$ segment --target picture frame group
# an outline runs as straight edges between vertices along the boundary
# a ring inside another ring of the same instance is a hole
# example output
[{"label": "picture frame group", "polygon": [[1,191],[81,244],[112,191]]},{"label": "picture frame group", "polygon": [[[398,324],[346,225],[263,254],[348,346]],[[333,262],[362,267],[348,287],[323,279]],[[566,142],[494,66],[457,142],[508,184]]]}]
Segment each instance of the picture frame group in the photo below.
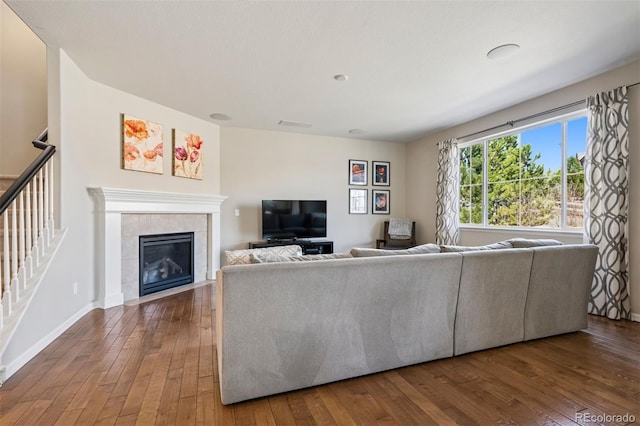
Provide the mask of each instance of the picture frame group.
[{"label": "picture frame group", "polygon": [[[363,187],[368,186],[369,160],[363,160],[350,159],[349,164],[348,179],[349,185],[354,186]],[[368,189],[362,188],[349,188],[349,214],[368,214],[369,196]],[[390,214],[390,189],[371,189],[371,214]],[[371,185],[376,186],[390,186],[390,161],[371,161]]]}]

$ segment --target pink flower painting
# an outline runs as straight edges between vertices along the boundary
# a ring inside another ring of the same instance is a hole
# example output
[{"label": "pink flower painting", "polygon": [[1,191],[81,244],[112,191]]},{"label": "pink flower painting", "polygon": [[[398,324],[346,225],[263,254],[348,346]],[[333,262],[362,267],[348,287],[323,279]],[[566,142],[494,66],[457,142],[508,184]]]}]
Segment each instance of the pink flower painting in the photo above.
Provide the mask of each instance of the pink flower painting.
[{"label": "pink flower painting", "polygon": [[195,179],[203,179],[203,170],[202,153],[204,142],[200,136],[180,130],[174,128],[173,133],[173,172],[174,176],[185,177]]},{"label": "pink flower painting", "polygon": [[122,114],[122,159],[123,169],[161,174],[163,173],[163,128],[160,124],[144,120],[124,114]]}]

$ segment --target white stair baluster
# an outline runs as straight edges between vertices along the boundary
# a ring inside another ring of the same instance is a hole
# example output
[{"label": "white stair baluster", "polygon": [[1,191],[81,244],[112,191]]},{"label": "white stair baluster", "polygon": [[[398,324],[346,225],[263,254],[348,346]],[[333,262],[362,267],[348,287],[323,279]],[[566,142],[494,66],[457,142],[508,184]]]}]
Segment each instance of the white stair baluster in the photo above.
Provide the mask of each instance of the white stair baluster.
[{"label": "white stair baluster", "polygon": [[17,227],[17,200],[14,200],[11,205],[11,251],[10,255],[11,263],[11,273],[12,273],[10,286],[15,303],[19,301],[20,295],[20,289],[18,273],[18,247],[17,242],[18,238]]},{"label": "white stair baluster", "polygon": [[22,190],[19,194],[18,198],[19,202],[18,231],[17,238],[18,236],[19,253],[19,257],[18,278],[22,289],[26,289],[27,279],[25,264],[25,214],[24,191]]},{"label": "white stair baluster", "polygon": [[45,252],[45,248],[44,225],[44,211],[43,206],[44,202],[43,200],[44,196],[43,177],[43,172],[41,168],[37,175],[38,183],[38,239],[39,255],[43,257]]},{"label": "white stair baluster", "polygon": [[44,165],[43,180],[43,194],[44,198],[43,221],[43,227],[44,245],[47,249],[50,245],[50,241],[49,218],[49,174],[48,170],[49,166],[49,161]]},{"label": "white stair baluster", "polygon": [[32,247],[32,255],[34,259],[34,263],[36,267],[40,265],[40,259],[38,243],[38,213],[37,194],[38,190],[37,185],[37,176],[31,182],[33,187],[32,196],[33,207],[32,216]]},{"label": "white stair baluster", "polygon": [[54,177],[53,170],[54,168],[53,157],[48,161],[49,169],[49,216],[50,214],[49,220],[49,224],[50,236],[52,240],[54,236],[54,223],[55,225],[54,216]]},{"label": "white stair baluster", "polygon": [[5,211],[5,213],[3,216],[3,228],[4,232],[3,245],[4,271],[3,269],[4,283],[4,293],[3,297],[4,307],[8,316],[12,313],[12,298],[10,282],[10,271],[9,232],[8,211]]},{"label": "white stair baluster", "polygon": [[27,278],[33,278],[33,269],[32,246],[33,244],[31,231],[32,227],[31,212],[31,181],[25,186],[25,197],[26,203],[25,207],[26,227],[25,231],[26,253],[25,263],[26,267],[26,272]]}]

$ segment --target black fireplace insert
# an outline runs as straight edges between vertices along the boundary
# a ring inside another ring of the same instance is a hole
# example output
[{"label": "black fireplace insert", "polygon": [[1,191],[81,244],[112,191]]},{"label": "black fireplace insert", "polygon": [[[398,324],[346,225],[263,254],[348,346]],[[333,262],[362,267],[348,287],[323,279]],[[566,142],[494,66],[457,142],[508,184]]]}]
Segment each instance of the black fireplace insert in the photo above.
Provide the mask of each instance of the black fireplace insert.
[{"label": "black fireplace insert", "polygon": [[139,269],[140,297],[145,295],[194,282],[194,232],[182,233],[139,236]]}]

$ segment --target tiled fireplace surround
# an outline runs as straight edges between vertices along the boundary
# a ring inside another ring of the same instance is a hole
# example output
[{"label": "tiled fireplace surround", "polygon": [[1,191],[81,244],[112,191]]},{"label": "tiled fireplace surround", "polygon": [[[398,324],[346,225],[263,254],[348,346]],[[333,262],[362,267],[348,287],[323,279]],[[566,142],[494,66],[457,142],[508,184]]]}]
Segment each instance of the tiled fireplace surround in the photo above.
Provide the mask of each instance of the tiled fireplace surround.
[{"label": "tiled fireplace surround", "polygon": [[121,231],[122,239],[121,258],[122,290],[125,302],[139,298],[139,268],[140,264],[139,253],[139,237],[143,235],[151,235],[190,232],[194,232],[194,244],[193,248],[194,262],[194,282],[200,282],[206,280],[207,230],[207,217],[203,214],[146,214],[121,214]]},{"label": "tiled fireplace surround", "polygon": [[158,192],[108,188],[88,188],[96,203],[96,212],[97,234],[96,238],[98,279],[100,288],[99,305],[104,308],[120,305],[127,301],[139,298],[138,251],[138,236],[143,235],[183,232],[194,232],[195,282],[214,279],[216,270],[219,269],[220,251],[220,205],[226,197],[215,195],[204,195]]}]

